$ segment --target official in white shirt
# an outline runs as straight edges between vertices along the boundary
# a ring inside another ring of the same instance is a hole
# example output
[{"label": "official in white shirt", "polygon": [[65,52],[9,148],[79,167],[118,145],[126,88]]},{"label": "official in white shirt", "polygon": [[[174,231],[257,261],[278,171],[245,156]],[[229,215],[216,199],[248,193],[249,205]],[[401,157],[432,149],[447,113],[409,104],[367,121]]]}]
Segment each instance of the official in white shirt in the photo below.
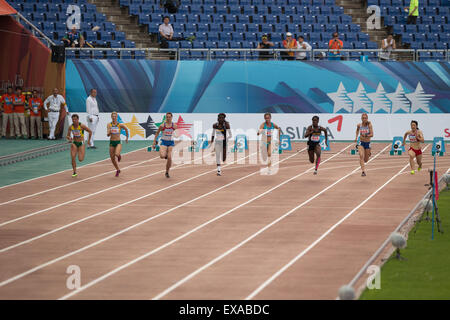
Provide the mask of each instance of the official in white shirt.
[{"label": "official in white shirt", "polygon": [[[297,49],[301,49],[311,51],[312,49],[311,45],[310,45],[305,41],[303,36],[299,36],[297,44]],[[299,60],[307,60],[307,55],[308,53],[304,51],[300,51],[296,52],[296,59]]]},{"label": "official in white shirt", "polygon": [[56,88],[53,89],[53,95],[49,96],[44,102],[44,109],[48,111],[49,129],[50,131],[48,139],[51,140],[55,140],[55,130],[59,119],[60,111],[61,107],[64,107],[68,117],[69,115],[69,111],[65,100],[63,96],[59,94],[59,90]]},{"label": "official in white shirt", "polygon": [[[92,144],[87,147],[90,148],[97,149],[94,145],[94,140],[97,124],[98,126],[99,118],[99,110],[96,98],[97,93],[96,89],[91,89],[90,94],[86,100],[86,101],[87,123],[89,128],[92,132],[92,139],[90,139],[91,143]],[[88,138],[87,136],[86,139]]]}]

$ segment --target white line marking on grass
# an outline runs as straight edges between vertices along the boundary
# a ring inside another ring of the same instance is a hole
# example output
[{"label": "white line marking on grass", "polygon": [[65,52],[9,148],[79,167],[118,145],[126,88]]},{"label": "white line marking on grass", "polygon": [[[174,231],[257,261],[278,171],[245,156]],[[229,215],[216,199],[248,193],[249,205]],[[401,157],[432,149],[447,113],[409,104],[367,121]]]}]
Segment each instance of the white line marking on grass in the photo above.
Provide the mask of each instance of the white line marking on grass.
[{"label": "white line marking on grass", "polygon": [[[174,284],[159,294],[154,297],[153,300],[158,300],[197,275],[206,269],[222,259],[236,250],[257,236],[288,216],[293,212],[310,202],[355,172],[360,169],[359,165],[355,170],[346,175],[316,194],[289,211],[269,224],[262,228],[252,235],[233,247],[222,254],[196,270]],[[389,147],[389,144],[381,151],[375,156],[370,159],[369,161],[376,159],[383,151]],[[349,144],[346,148],[341,151],[343,151],[354,144]]]},{"label": "white line marking on grass", "polygon": [[[135,259],[127,263],[92,281],[73,292],[60,298],[61,300],[65,300],[78,293],[90,287],[125,268],[157,252],[186,237],[204,227],[240,208],[253,201],[296,178],[297,177],[310,171],[313,168],[309,168],[301,174],[286,181],[280,184],[237,206],[214,218],[209,220],[193,229],[174,239],[164,244],[157,248],[152,250],[146,254]],[[202,197],[206,196],[225,187],[235,183],[239,181],[254,175],[260,173],[260,169],[259,171],[254,172],[231,183],[201,196]],[[307,148],[300,150],[288,157],[278,162],[278,164],[290,158],[307,149]],[[182,205],[185,205],[199,199],[199,198],[193,200],[186,203]],[[337,156],[340,152],[331,158],[324,161],[325,162]],[[349,145],[341,151],[342,152],[346,149],[352,145]],[[172,208],[169,210],[173,210],[176,208]]]},{"label": "white line marking on grass", "polygon": [[[408,163],[386,182],[376,190],[369,196],[353,209],[345,216],[341,219],[318,238],[309,246],[289,262],[270,277],[262,284],[255,290],[249,295],[247,296],[245,300],[251,300],[266,287],[297,261],[301,258],[308,252],[312,249],[322,240],[355,212],[377,194],[381,190],[398,176],[400,175],[403,170],[407,168],[410,164]],[[423,150],[425,151],[428,146]]]},{"label": "white line marking on grass", "polygon": [[[43,268],[47,266],[71,256],[78,253],[86,250],[99,244],[137,227],[147,222],[155,219],[166,214],[167,213],[176,209],[177,208],[192,202],[195,200],[193,199],[183,204],[168,210],[155,216],[153,216],[113,234],[72,252],[54,259],[13,277],[6,280],[0,283],[0,287],[19,279],[25,276]],[[203,175],[216,171],[216,169],[212,169],[214,170],[209,170],[204,173],[180,182],[160,190],[159,192],[169,188],[183,183],[196,178]],[[114,208],[109,209],[96,215],[102,214],[106,212],[114,209],[128,204],[146,197],[150,195],[150,194],[139,198],[122,204]],[[245,159],[256,153],[254,153],[245,157],[232,162],[224,166],[225,167],[230,166],[236,162]],[[209,192],[206,195],[224,188],[226,185],[219,188]],[[241,178],[237,180],[241,180]],[[229,183],[229,185],[233,183]]]},{"label": "white line marking on grass", "polygon": [[[0,187],[0,190],[6,188],[10,187],[24,183],[43,178],[47,177],[61,173],[72,170],[72,168],[68,169],[67,169],[53,173],[46,175],[41,176],[29,179],[15,183]],[[83,168],[89,166],[105,161],[109,160],[109,158],[104,158],[106,159],[96,161],[85,165],[80,166],[77,168]],[[123,154],[121,155],[125,155],[140,151],[146,149],[147,147],[143,148],[140,148]]]}]

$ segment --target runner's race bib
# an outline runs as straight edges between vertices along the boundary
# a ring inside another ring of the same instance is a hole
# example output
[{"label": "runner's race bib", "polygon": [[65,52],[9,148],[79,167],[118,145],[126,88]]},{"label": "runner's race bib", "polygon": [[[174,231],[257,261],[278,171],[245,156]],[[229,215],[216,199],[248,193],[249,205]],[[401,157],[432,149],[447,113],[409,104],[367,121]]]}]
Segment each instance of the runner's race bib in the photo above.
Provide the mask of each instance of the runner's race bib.
[{"label": "runner's race bib", "polygon": [[320,135],[312,135],[311,137],[311,141],[316,142],[320,142]]}]

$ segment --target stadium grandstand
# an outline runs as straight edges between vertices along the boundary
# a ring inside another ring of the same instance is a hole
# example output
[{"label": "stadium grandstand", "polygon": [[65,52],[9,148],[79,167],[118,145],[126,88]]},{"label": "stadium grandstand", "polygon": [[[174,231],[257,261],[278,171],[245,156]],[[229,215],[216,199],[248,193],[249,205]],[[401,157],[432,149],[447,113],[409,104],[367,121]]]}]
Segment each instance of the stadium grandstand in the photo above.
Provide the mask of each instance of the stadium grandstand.
[{"label": "stadium grandstand", "polygon": [[[86,49],[79,51],[67,49],[67,58],[99,58],[212,59],[257,59],[259,55],[256,49],[264,34],[274,45],[272,52],[275,59],[280,58],[280,51],[284,50],[282,43],[289,31],[296,40],[301,35],[312,47],[307,59],[324,58],[334,31],[344,43],[341,60],[359,60],[361,56],[368,56],[369,60],[378,60],[379,54],[373,50],[381,49],[381,41],[392,33],[396,41],[398,53],[392,56],[398,60],[429,60],[446,61],[448,57],[450,26],[449,22],[450,4],[448,0],[421,0],[417,24],[407,24],[407,14],[404,10],[409,4],[409,0],[362,0],[358,1],[334,0],[182,0],[176,14],[168,14],[165,8],[160,6],[159,0],[68,0],[40,0],[16,1],[10,0],[10,4],[26,18],[21,20],[28,29],[34,29],[25,20],[30,22],[55,44],[59,44],[67,31],[67,21],[79,13],[79,28],[88,45]],[[165,16],[169,17],[175,34],[182,38],[196,37],[194,41],[168,41],[169,49],[159,50],[160,42],[159,28]],[[370,17],[380,18],[380,27],[371,27]],[[97,48],[112,48],[103,51]]]}]

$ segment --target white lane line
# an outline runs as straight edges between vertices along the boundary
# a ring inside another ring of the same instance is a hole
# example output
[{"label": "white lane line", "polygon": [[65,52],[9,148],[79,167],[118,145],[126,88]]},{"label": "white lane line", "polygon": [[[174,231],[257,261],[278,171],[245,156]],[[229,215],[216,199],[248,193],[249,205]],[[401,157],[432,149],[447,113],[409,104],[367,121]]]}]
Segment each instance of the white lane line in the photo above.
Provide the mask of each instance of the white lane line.
[{"label": "white lane line", "polygon": [[[270,277],[254,291],[246,297],[246,300],[251,300],[266,287],[297,261],[301,258],[308,252],[312,249],[322,240],[355,212],[377,194],[381,190],[398,176],[400,175],[403,170],[407,168],[410,164],[408,163],[394,175],[386,182],[376,190],[369,196],[353,209],[345,216],[341,219],[318,238],[309,246],[289,262]],[[424,148],[424,152],[425,151],[429,145]]]},{"label": "white lane line", "polygon": [[[109,272],[98,278],[93,280],[85,285],[74,291],[60,298],[60,300],[64,300],[69,298],[78,293],[92,286],[118,272],[148,257],[169,246],[178,241],[179,241],[195,232],[212,223],[231,213],[253,201],[269,193],[274,190],[298,177],[311,171],[314,168],[309,168],[300,174],[287,180],[280,184],[258,195],[253,198],[242,203],[214,218],[209,220],[174,239],[127,263]],[[348,145],[348,146],[327,160],[323,161],[323,163],[333,158],[341,153],[352,145]],[[296,155],[300,152],[305,150],[308,148],[304,148],[296,153],[281,161],[279,163],[291,157]],[[248,178],[246,177],[252,176],[260,172],[259,170],[243,178]]]},{"label": "white lane line", "polygon": [[[50,210],[70,204],[106,192],[122,186],[142,180],[161,173],[165,172],[165,170],[161,170],[123,183],[116,185],[114,185],[108,188],[100,190],[96,192],[70,200],[61,203],[23,216],[10,220],[0,223],[0,227],[34,216],[38,214],[46,212]],[[171,169],[174,170],[180,167],[185,165],[183,164],[175,166]],[[151,161],[159,158],[154,158],[146,161]],[[3,252],[1,248],[0,253]]]},{"label": "white lane line", "polygon": [[[153,300],[158,300],[197,275],[206,269],[241,247],[254,238],[288,216],[292,213],[313,200],[328,190],[360,169],[359,165],[358,167],[348,174],[333,183],[316,194],[289,211],[269,224],[262,228],[252,235],[233,247],[196,270],[174,284],[154,297]],[[368,161],[371,161],[377,158],[383,151],[389,147],[389,144],[381,151],[376,155]],[[348,148],[354,144],[352,144],[346,147]]]},{"label": "white lane line", "polygon": [[[191,200],[183,204],[152,217],[146,219],[140,222],[115,233],[79,249],[71,252],[65,255],[59,257],[40,265],[20,274],[6,280],[0,283],[0,287],[19,279],[25,276],[43,268],[54,263],[95,246],[101,243],[111,239],[119,235],[137,227],[147,222],[155,219],[175,209],[193,201]],[[196,178],[203,175],[208,174],[217,170],[213,169],[199,175],[177,183],[177,185]],[[224,167],[230,166],[236,162],[247,158],[257,153],[253,153],[243,158],[241,158],[226,165]],[[150,195],[147,195],[120,205],[116,207],[124,206],[134,201],[136,201]],[[222,186],[222,187],[209,192],[208,194],[217,191],[221,189],[226,186]],[[161,191],[170,187],[167,187],[159,191]],[[107,209],[110,211],[113,209]],[[242,178],[238,179],[241,180]]]},{"label": "white lane line", "polygon": [[[29,179],[15,183],[0,187],[0,190],[6,188],[14,186],[28,182],[43,178],[62,173],[67,171],[71,171],[73,169],[71,168],[69,169],[67,169],[53,173],[46,175],[41,176]],[[101,160],[97,161],[78,167],[79,168],[83,168],[89,166],[105,161],[109,160],[109,158],[108,158]],[[146,146],[145,148],[141,148],[122,154],[125,155],[126,155],[143,150],[147,148]]]},{"label": "white lane line", "polygon": [[[196,176],[179,182],[145,195],[133,200],[131,200],[100,212],[75,221],[68,224],[49,231],[40,235],[4,248],[0,249],[0,253],[2,253],[31,242],[49,235],[72,226],[77,224],[83,222],[121,207],[125,205],[142,199],[166,190],[178,185],[186,182],[196,178],[212,171],[207,171],[204,173]],[[86,196],[71,200],[37,212],[5,222],[5,223],[0,224],[0,227],[6,224],[14,222],[48,210],[56,208],[73,202],[77,202],[82,199],[91,196],[86,194]],[[122,185],[158,174],[165,172],[165,169],[153,173],[122,184]],[[180,167],[186,166],[186,164],[181,164],[172,168],[172,170],[178,169]],[[100,191],[96,193],[100,193],[104,191]],[[205,157],[204,154],[201,159]],[[115,187],[110,187],[111,189]]]},{"label": "white lane line", "polygon": [[[116,172],[113,170],[109,171],[86,178],[61,185],[48,189],[42,190],[42,191],[31,194],[0,203],[0,206],[8,204],[22,200],[49,192],[62,188],[66,187],[82,182],[100,177],[109,174]],[[159,156],[153,158],[142,161],[128,166],[120,170],[124,170],[132,167],[136,167],[141,164],[159,159],[160,158]]]}]

